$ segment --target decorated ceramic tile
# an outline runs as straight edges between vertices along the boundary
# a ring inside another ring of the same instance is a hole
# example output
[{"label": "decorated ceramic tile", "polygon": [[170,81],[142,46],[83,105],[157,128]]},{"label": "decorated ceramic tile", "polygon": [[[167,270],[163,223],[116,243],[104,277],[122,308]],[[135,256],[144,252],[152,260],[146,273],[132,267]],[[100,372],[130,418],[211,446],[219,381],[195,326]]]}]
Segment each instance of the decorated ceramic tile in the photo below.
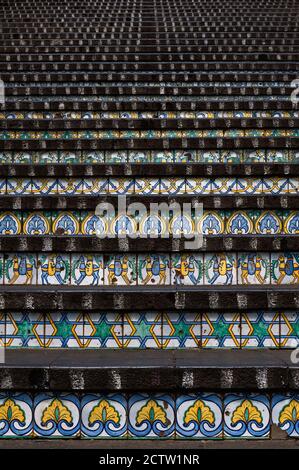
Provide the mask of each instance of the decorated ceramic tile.
[{"label": "decorated ceramic tile", "polygon": [[226,215],[224,211],[204,211],[203,215],[200,219],[199,223],[197,225],[197,229],[198,233],[205,235],[217,235],[225,233],[226,221]]},{"label": "decorated ceramic tile", "polygon": [[160,181],[160,193],[163,195],[170,195],[185,194],[186,190],[186,186],[185,179],[183,178],[167,178],[163,177]]},{"label": "decorated ceramic tile", "polygon": [[32,184],[32,182],[30,178],[8,178],[7,181],[7,194],[14,195],[26,195],[31,194]]},{"label": "decorated ceramic tile", "polygon": [[299,211],[284,211],[284,215],[283,219],[284,223],[284,233],[287,234],[294,235],[298,235],[299,233]]},{"label": "decorated ceramic tile", "polygon": [[[5,353],[4,347],[6,347],[6,318],[8,314],[3,312],[1,313],[0,314],[0,360],[4,361],[5,357],[4,353]],[[3,354],[3,355],[1,359],[1,354]]]},{"label": "decorated ceramic tile", "polygon": [[172,151],[155,151],[153,152],[152,153],[152,159],[153,163],[172,163],[175,161],[174,158],[174,152]]},{"label": "decorated ceramic tile", "polygon": [[281,211],[259,211],[256,217],[255,222],[255,229],[257,234],[269,235],[272,234],[279,234],[283,233],[283,215]]},{"label": "decorated ceramic tile", "polygon": [[59,194],[72,195],[78,195],[83,193],[83,180],[79,178],[59,178],[57,181],[57,189]]},{"label": "decorated ceramic tile", "polygon": [[233,164],[237,164],[241,163],[243,158],[242,151],[239,150],[235,151],[229,150],[231,151],[221,151],[221,162],[226,163]]},{"label": "decorated ceramic tile", "polygon": [[101,217],[97,216],[94,212],[82,211],[80,215],[80,222],[81,224],[80,231],[82,235],[89,235],[89,236],[97,234],[103,234],[103,235],[108,233],[109,224],[109,220],[105,217]]},{"label": "decorated ceramic tile", "polygon": [[69,312],[65,313],[45,313],[45,348],[84,348],[84,320],[83,313],[76,313]]},{"label": "decorated ceramic tile", "polygon": [[244,150],[243,155],[243,159],[244,163],[261,163],[266,162],[266,151],[261,149],[257,149],[259,150]]},{"label": "decorated ceramic tile", "polygon": [[[56,151],[52,151],[54,152],[43,152],[35,154],[32,155],[32,163],[35,164],[49,164],[58,163],[61,157],[60,157],[58,152]],[[63,164],[63,159],[62,162]]]},{"label": "decorated ceramic tile", "polygon": [[128,403],[128,426],[129,436],[133,438],[174,438],[175,420],[175,404],[174,399],[171,395],[155,394],[151,395],[145,394],[135,394],[130,396]]},{"label": "decorated ceramic tile", "polygon": [[123,319],[123,348],[149,348],[154,349],[162,347],[162,313],[139,313],[125,313]]},{"label": "decorated ceramic tile", "polygon": [[97,195],[108,194],[109,186],[109,179],[107,178],[86,178],[84,179],[83,180],[83,194],[88,195]]},{"label": "decorated ceramic tile", "polygon": [[134,163],[149,163],[151,160],[151,156],[149,152],[145,151],[130,151],[128,157],[128,161]]},{"label": "decorated ceramic tile", "polygon": [[67,151],[63,151],[59,153],[59,163],[70,164],[77,164],[81,163],[81,152],[73,152]]},{"label": "decorated ceramic tile", "polygon": [[271,283],[275,285],[286,284],[299,284],[299,253],[293,252],[288,252],[286,253],[271,253]]},{"label": "decorated ceramic tile", "polygon": [[241,318],[239,313],[214,313],[203,313],[202,318],[201,337],[202,347],[207,348],[223,347],[236,348],[240,348],[241,340]]},{"label": "decorated ceramic tile", "polygon": [[6,320],[5,331],[6,329],[5,345],[7,348],[11,347],[15,348],[18,347],[27,348],[44,347],[45,342],[44,341],[45,326],[44,315],[40,313],[26,313],[14,312],[6,314]]},{"label": "decorated ceramic tile", "polygon": [[186,193],[189,194],[202,194],[206,195],[211,193],[211,180],[208,178],[186,178]]},{"label": "decorated ceramic tile", "polygon": [[112,194],[122,195],[123,194],[133,194],[135,190],[135,183],[134,179],[118,178],[109,178],[109,193]]},{"label": "decorated ceramic tile", "polygon": [[263,192],[263,180],[260,178],[238,178],[236,181],[236,188],[238,195],[256,195]]},{"label": "decorated ceramic tile", "polygon": [[99,151],[98,150],[94,151],[89,151],[83,154],[81,158],[82,163],[85,164],[91,164],[104,163],[105,159],[105,156],[103,151]]},{"label": "decorated ceramic tile", "polygon": [[56,393],[46,392],[37,394],[34,399],[34,435],[41,437],[65,438],[70,437],[75,437],[79,436],[80,430],[80,400],[75,394],[67,393]]},{"label": "decorated ceramic tile", "polygon": [[237,266],[236,254],[232,253],[210,253],[204,255],[204,285],[231,285],[237,283],[237,273],[236,264]]},{"label": "decorated ceramic tile", "polygon": [[197,439],[219,438],[222,437],[223,426],[222,411],[222,400],[219,395],[210,393],[203,393],[182,395],[176,398],[176,438]]},{"label": "decorated ceramic tile", "polygon": [[288,162],[289,159],[288,154],[288,150],[280,150],[275,149],[271,150],[268,150],[266,151],[267,155],[267,162],[272,163],[281,163]]},{"label": "decorated ceramic tile", "polygon": [[273,423],[277,425],[281,430],[286,432],[289,437],[299,438],[299,398],[298,393],[278,393],[273,395],[272,400],[272,419]]},{"label": "decorated ceramic tile", "polygon": [[167,233],[170,233],[170,226],[168,214],[166,215],[145,214],[137,219],[139,231],[140,235],[149,237],[153,238],[154,236],[159,237]]},{"label": "decorated ceramic tile", "polygon": [[174,159],[176,163],[185,163],[196,162],[197,158],[196,151],[194,150],[176,150],[178,151],[174,151]]},{"label": "decorated ceramic tile", "polygon": [[169,224],[169,230],[171,234],[172,234],[174,238],[180,238],[183,236],[190,235],[194,235],[194,226],[195,228],[194,219],[194,214],[190,213],[185,213],[189,211],[185,211],[185,212],[181,214],[177,214],[173,213],[172,217]]},{"label": "decorated ceramic tile", "polygon": [[108,286],[111,285],[135,285],[137,281],[136,256],[129,254],[117,254],[113,255],[106,255],[104,259],[105,268],[104,275],[104,284]]},{"label": "decorated ceramic tile", "polygon": [[92,286],[103,285],[104,281],[104,276],[103,255],[83,254],[71,254],[71,284],[79,286],[80,285],[88,285]]},{"label": "decorated ceramic tile", "polygon": [[172,254],[171,259],[171,284],[176,285],[202,285],[203,283],[204,266],[203,265],[203,254],[193,254],[181,253],[179,254]]},{"label": "decorated ceramic tile", "polygon": [[229,438],[268,438],[270,430],[270,403],[267,395],[255,394],[227,394],[224,399],[224,437]]},{"label": "decorated ceramic tile", "polygon": [[239,210],[241,211],[235,211],[227,212],[225,221],[226,223],[226,233],[233,235],[251,234],[255,233],[255,220],[256,216],[254,211],[245,211]]},{"label": "decorated ceramic tile", "polygon": [[127,152],[125,151],[118,151],[112,152],[109,151],[105,152],[105,162],[108,163],[126,163],[127,161]]},{"label": "decorated ceramic tile", "polygon": [[265,194],[274,195],[287,194],[289,190],[289,185],[288,178],[285,178],[273,177],[271,178],[264,178],[263,181],[263,191]]},{"label": "decorated ceramic tile", "polygon": [[235,178],[218,178],[214,179],[211,179],[211,194],[224,195],[235,194],[237,191],[237,179]]},{"label": "decorated ceramic tile", "polygon": [[270,283],[270,253],[238,253],[238,283],[242,285],[253,284],[257,284],[261,285]]},{"label": "decorated ceramic tile", "polygon": [[17,164],[29,164],[33,163],[34,156],[35,155],[27,152],[15,152],[12,158],[12,155],[11,158],[11,162],[8,157],[5,162],[5,163],[9,163],[9,160],[12,164],[12,161]]},{"label": "decorated ceramic tile", "polygon": [[299,344],[299,312],[292,312],[286,311],[280,313],[280,348],[292,348],[297,349]]},{"label": "decorated ceramic tile", "polygon": [[98,313],[92,312],[84,314],[84,335],[85,341],[84,343],[86,348],[122,348],[123,324],[123,316],[119,313]]},{"label": "decorated ceramic tile", "polygon": [[172,312],[168,314],[164,313],[163,316],[163,349],[182,348],[197,348],[201,346],[201,313],[174,313]]},{"label": "decorated ceramic tile", "polygon": [[288,192],[291,194],[299,194],[299,178],[289,178],[288,181]]},{"label": "decorated ceramic tile", "polygon": [[0,235],[17,235],[21,233],[22,233],[22,214],[20,211],[16,211],[12,212],[6,211],[8,212],[4,212],[0,213]]},{"label": "decorated ceramic tile", "polygon": [[248,313],[242,313],[241,320],[241,348],[276,348],[280,346],[280,314],[273,312],[250,312]]},{"label": "decorated ceramic tile", "polygon": [[200,151],[202,150],[198,151],[198,162],[203,163],[220,163],[221,159],[220,151],[219,150],[207,151]]},{"label": "decorated ceramic tile", "polygon": [[127,398],[122,394],[114,393],[106,395],[96,394],[85,394],[82,399],[81,404],[81,427],[82,437],[95,438],[127,438]]},{"label": "decorated ceramic tile", "polygon": [[37,255],[29,253],[12,253],[4,255],[4,284],[11,285],[23,284],[32,285],[36,285],[37,281]]},{"label": "decorated ceramic tile", "polygon": [[170,260],[169,255],[154,253],[156,254],[142,254],[138,255],[137,265],[138,273],[138,285],[170,285]]},{"label": "decorated ceramic tile", "polygon": [[27,235],[46,235],[52,233],[52,216],[51,212],[44,211],[42,212],[32,212],[28,213],[24,212],[22,213],[23,229],[23,233]]},{"label": "decorated ceramic tile", "polygon": [[52,230],[53,234],[58,235],[75,235],[80,233],[80,216],[79,212],[75,211],[65,211],[60,212],[52,212]]},{"label": "decorated ceramic tile", "polygon": [[38,285],[70,285],[70,274],[71,270],[70,261],[70,254],[65,254],[46,253],[38,255]]},{"label": "decorated ceramic tile", "polygon": [[135,183],[135,192],[136,194],[145,195],[152,195],[159,194],[160,192],[160,179],[158,178],[136,178]]},{"label": "decorated ceramic tile", "polygon": [[32,399],[30,393],[16,392],[0,392],[0,413],[1,419],[0,438],[26,438],[33,437],[33,412]]},{"label": "decorated ceramic tile", "polygon": [[31,183],[31,194],[38,195],[46,195],[57,194],[58,190],[58,180],[54,178],[32,178]]}]

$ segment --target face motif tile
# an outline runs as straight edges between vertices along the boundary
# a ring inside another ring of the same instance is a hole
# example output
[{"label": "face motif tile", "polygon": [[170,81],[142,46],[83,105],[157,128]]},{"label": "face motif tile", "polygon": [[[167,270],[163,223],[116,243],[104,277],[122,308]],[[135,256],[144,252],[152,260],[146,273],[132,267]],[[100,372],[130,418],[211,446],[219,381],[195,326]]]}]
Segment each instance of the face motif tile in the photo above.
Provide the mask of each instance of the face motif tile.
[{"label": "face motif tile", "polygon": [[298,438],[299,436],[299,397],[297,393],[280,393],[278,394],[274,394],[272,398],[272,419],[273,423],[277,425],[281,430],[286,432],[289,437]]},{"label": "face motif tile", "polygon": [[6,331],[5,344],[7,348],[18,348],[20,347],[25,348],[30,347],[28,348],[44,347],[44,338],[45,326],[44,315],[40,313],[24,313],[14,312],[6,314],[5,329]]},{"label": "face motif tile", "polygon": [[265,194],[274,195],[287,194],[289,190],[289,187],[288,178],[282,178],[274,177],[272,178],[264,178],[263,181],[263,193]]},{"label": "face motif tile", "polygon": [[186,193],[191,195],[204,194],[202,195],[210,194],[211,190],[211,180],[208,178],[187,178],[186,181]]},{"label": "face motif tile", "polygon": [[274,234],[279,234],[283,233],[283,216],[281,211],[259,211],[255,221],[255,225],[256,233],[265,235]]},{"label": "face motif tile", "polygon": [[3,235],[17,235],[21,233],[22,233],[22,212],[20,211],[8,212],[9,211],[5,212],[0,213],[0,234]]},{"label": "face motif tile", "polygon": [[25,253],[12,253],[5,255],[4,264],[4,284],[9,285],[25,284],[32,285],[36,285],[37,279],[37,257],[35,254]]},{"label": "face motif tile", "polygon": [[123,324],[123,318],[122,314],[117,313],[95,313],[84,314],[84,328],[85,348],[122,348]]},{"label": "face motif tile", "polygon": [[80,402],[77,395],[68,393],[59,393],[55,394],[50,392],[37,394],[34,399],[34,435],[44,438],[62,438],[75,437],[79,436],[80,430]]},{"label": "face motif tile", "polygon": [[52,230],[53,234],[58,235],[75,235],[80,233],[80,216],[79,212],[75,211],[69,211],[65,212],[52,212]]},{"label": "face motif tile", "polygon": [[30,177],[26,179],[22,178],[8,178],[7,181],[7,194],[14,195],[26,195],[31,194],[32,184]]},{"label": "face motif tile", "polygon": [[123,194],[133,194],[135,190],[135,183],[134,179],[116,178],[109,178],[109,193],[112,194],[122,195]]},{"label": "face motif tile", "polygon": [[89,285],[94,286],[99,285],[103,285],[104,281],[103,255],[83,254],[72,254],[71,257],[71,285]]},{"label": "face motif tile", "polygon": [[176,398],[176,437],[179,439],[185,438],[186,439],[199,439],[218,438],[222,437],[222,401],[220,396],[216,394],[206,393],[182,395]]},{"label": "face motif tile", "polygon": [[271,269],[272,273],[271,278],[271,283],[275,285],[286,284],[299,284],[299,253],[289,252],[287,253],[271,253]]},{"label": "face motif tile", "polygon": [[73,195],[78,195],[83,193],[83,181],[82,179],[72,178],[59,178],[57,181],[57,188],[58,194]]},{"label": "face motif tile", "polygon": [[255,284],[259,284],[261,285],[270,283],[270,253],[261,253],[238,253],[238,282],[240,285]]},{"label": "face motif tile", "polygon": [[170,260],[169,255],[159,254],[142,254],[138,256],[138,285],[170,285]]},{"label": "face motif tile", "polygon": [[166,195],[170,195],[185,194],[186,190],[186,186],[185,179],[183,178],[166,178],[162,177],[160,181],[160,193]]},{"label": "face motif tile", "polygon": [[136,178],[135,183],[135,193],[138,194],[144,195],[159,194],[160,192],[160,179],[158,178]]},{"label": "face motif tile", "polygon": [[219,347],[240,348],[241,334],[241,318],[239,313],[232,314],[228,313],[227,314],[217,313],[202,313],[202,324],[201,335],[202,347],[207,348],[212,348]]},{"label": "face motif tile", "polygon": [[237,179],[236,180],[236,188],[238,195],[257,195],[262,193],[263,191],[263,180],[260,178],[239,178]]},{"label": "face motif tile", "polygon": [[64,254],[44,253],[46,254],[38,254],[38,285],[70,285],[70,273],[71,269],[70,264],[70,255]]},{"label": "face motif tile", "polygon": [[88,195],[101,195],[108,194],[109,188],[109,179],[107,178],[86,178],[84,179],[83,180],[83,194]]},{"label": "face motif tile", "polygon": [[58,183],[57,179],[51,178],[32,178],[31,183],[31,194],[38,195],[46,195],[57,194]]},{"label": "face motif tile", "polygon": [[28,213],[24,212],[22,213],[23,227],[23,233],[27,235],[46,235],[52,233],[52,217],[51,212],[32,212]]},{"label": "face motif tile", "polygon": [[241,318],[241,348],[276,348],[280,346],[280,313],[264,312],[253,313],[249,312],[250,313],[242,313]]},{"label": "face motif tile", "polygon": [[163,349],[182,348],[197,348],[201,346],[201,313],[188,313],[180,314],[176,313],[166,314],[163,314]]},{"label": "face motif tile", "polygon": [[0,392],[0,405],[1,421],[0,438],[19,438],[32,437],[33,431],[33,408],[31,395],[27,393],[11,392]]},{"label": "face motif tile", "polygon": [[159,394],[155,395],[141,394],[136,394],[130,396],[128,403],[128,426],[129,436],[133,438],[174,438],[175,418],[175,404],[172,396]]},{"label": "face motif tile", "polygon": [[162,314],[158,313],[124,313],[123,334],[123,348],[135,348],[144,349],[148,348],[155,349],[162,347]]},{"label": "face motif tile", "polygon": [[265,395],[253,394],[227,394],[224,399],[224,438],[268,438],[270,430],[270,405],[268,397]]},{"label": "face motif tile", "polygon": [[203,273],[204,269],[203,264],[203,254],[181,254],[173,254],[171,260],[171,284],[176,285],[203,285]]},{"label": "face motif tile", "polygon": [[96,394],[85,394],[81,402],[81,425],[82,437],[95,438],[127,438],[127,400],[124,394],[113,394],[104,395]]},{"label": "face motif tile", "polygon": [[299,344],[299,312],[291,312],[288,311],[279,313],[280,319],[280,348],[290,348],[297,349]]},{"label": "face motif tile", "polygon": [[105,278],[104,285],[132,285],[136,284],[136,256],[127,254],[123,255],[116,254],[118,255],[109,255],[105,256],[104,260],[105,264]]},{"label": "face motif tile", "polygon": [[232,253],[212,253],[204,255],[204,285],[229,285],[237,283],[236,262],[236,255]]},{"label": "face motif tile", "polygon": [[84,348],[84,318],[82,313],[76,313],[68,312],[66,313],[47,313],[45,316],[45,348]]}]

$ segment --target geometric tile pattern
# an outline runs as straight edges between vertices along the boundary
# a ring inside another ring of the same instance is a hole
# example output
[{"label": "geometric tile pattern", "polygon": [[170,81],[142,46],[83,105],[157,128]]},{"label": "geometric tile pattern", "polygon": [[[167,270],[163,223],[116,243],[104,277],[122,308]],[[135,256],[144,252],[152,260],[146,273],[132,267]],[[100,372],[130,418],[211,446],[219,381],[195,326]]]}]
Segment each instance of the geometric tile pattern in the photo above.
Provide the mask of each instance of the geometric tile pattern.
[{"label": "geometric tile pattern", "polygon": [[242,313],[186,312],[182,313],[170,312],[150,312],[98,313],[94,312],[38,313],[21,313],[17,312],[3,313],[0,319],[0,345],[9,348],[49,348],[128,349],[195,349],[199,348],[256,349],[280,348],[293,349],[298,347],[299,339],[299,312],[259,312]]},{"label": "geometric tile pattern", "polygon": [[299,283],[299,252],[277,253],[256,252],[252,253],[222,253],[197,253],[179,254],[151,253],[137,255],[133,253],[109,255],[95,254],[38,253],[8,253],[0,256],[0,284],[11,285],[18,285],[103,286],[146,286],[181,285],[197,286],[230,285],[295,285]]},{"label": "geometric tile pattern", "polygon": [[257,393],[231,393],[221,394],[213,392],[201,392],[181,394],[157,393],[97,393],[37,392],[33,394],[26,392],[4,392],[0,392],[0,407],[1,421],[0,438],[37,438],[128,439],[237,439],[271,439],[271,425],[275,424],[290,437],[299,437],[299,394],[280,392],[271,394]]}]

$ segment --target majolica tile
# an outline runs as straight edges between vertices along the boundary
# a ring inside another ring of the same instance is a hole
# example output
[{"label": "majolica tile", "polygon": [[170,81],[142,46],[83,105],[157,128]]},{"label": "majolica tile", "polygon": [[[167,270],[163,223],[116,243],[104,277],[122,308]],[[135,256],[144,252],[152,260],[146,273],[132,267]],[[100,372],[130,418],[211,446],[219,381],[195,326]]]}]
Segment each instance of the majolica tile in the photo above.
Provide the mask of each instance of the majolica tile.
[{"label": "majolica tile", "polygon": [[202,313],[202,322],[201,337],[202,347],[207,348],[223,347],[236,348],[240,348],[241,342],[241,318],[239,313],[232,314],[228,313],[223,314],[221,313]]},{"label": "majolica tile", "polygon": [[127,438],[127,400],[124,394],[113,393],[108,395],[94,394],[85,394],[82,399],[81,404],[81,427],[82,437],[95,438]]},{"label": "majolica tile", "polygon": [[256,213],[253,211],[244,211],[235,211],[227,212],[225,220],[226,229],[226,233],[234,235],[251,234],[255,234],[255,223]]},{"label": "majolica tile", "polygon": [[84,320],[83,313],[73,313],[69,312],[67,313],[47,313],[45,316],[45,337],[44,346],[47,348],[84,348]]},{"label": "majolica tile", "polygon": [[39,347],[39,348],[44,346],[44,340],[45,326],[44,315],[40,313],[24,313],[14,312],[6,314],[5,325],[6,334],[5,335],[5,345],[7,348],[12,347],[14,348],[19,347],[27,347],[32,348]]},{"label": "majolica tile", "polygon": [[160,179],[158,178],[136,178],[135,183],[135,193],[138,194],[144,195],[159,194],[160,192]]},{"label": "majolica tile", "polygon": [[152,162],[155,163],[174,163],[175,161],[174,156],[174,152],[172,151],[157,151],[159,152],[154,151],[153,153],[152,151]]},{"label": "majolica tile", "polygon": [[169,220],[168,215],[150,215],[146,215],[138,219],[139,231],[140,235],[144,235],[153,237],[154,236],[159,237],[164,234],[169,233]]},{"label": "majolica tile", "polygon": [[271,312],[259,312],[255,313],[249,312],[251,313],[243,313],[241,317],[241,348],[276,348],[280,346],[280,314]]},{"label": "majolica tile", "polygon": [[71,254],[71,285],[88,285],[95,286],[104,284],[104,276],[103,255],[83,254]]},{"label": "majolica tile", "polygon": [[128,403],[128,426],[129,436],[133,438],[174,438],[175,422],[175,404],[174,399],[171,395],[155,394],[151,395],[147,394],[135,394],[130,396]]},{"label": "majolica tile", "polygon": [[242,162],[243,154],[242,156],[242,151],[238,150],[240,151],[221,151],[221,162],[225,163],[234,164],[238,164]]},{"label": "majolica tile", "polygon": [[224,195],[235,194],[237,191],[237,179],[235,178],[218,178],[214,179],[211,179],[211,194]]},{"label": "majolica tile", "polygon": [[263,181],[263,191],[265,194],[274,195],[287,194],[289,191],[289,179],[287,178],[271,177],[273,178],[264,178]]},{"label": "majolica tile", "polygon": [[105,162],[108,163],[126,163],[127,161],[127,152],[125,151],[118,151],[114,152],[105,152]]},{"label": "majolica tile", "polygon": [[289,158],[288,154],[288,150],[280,150],[274,149],[276,150],[267,150],[267,157],[266,155],[267,162],[272,163],[281,163],[288,162]]},{"label": "majolica tile", "polygon": [[203,254],[186,254],[183,253],[179,254],[172,254],[171,259],[171,284],[178,285],[203,285],[203,273],[204,269],[203,262]]},{"label": "majolica tile", "polygon": [[58,235],[75,235],[80,233],[80,213],[76,211],[65,211],[67,212],[61,211],[63,212],[52,212],[52,230],[53,234]]},{"label": "majolica tile", "polygon": [[237,266],[236,254],[232,253],[210,253],[204,255],[204,285],[231,285],[237,283],[237,273],[236,264]]},{"label": "majolica tile", "polygon": [[[37,281],[37,255],[29,253],[12,253],[5,255],[4,260],[4,284],[9,285],[23,284],[32,285],[36,285]],[[0,278],[3,278],[1,274]],[[0,260],[3,259],[1,256]]]},{"label": "majolica tile", "polygon": [[109,226],[109,220],[107,220],[107,217],[101,217],[97,216],[94,212],[82,211],[80,214],[80,233],[83,235],[107,234]]},{"label": "majolica tile", "polygon": [[186,193],[189,194],[210,194],[211,190],[211,182],[210,178],[186,178]]},{"label": "majolica tile", "polygon": [[280,348],[298,348],[299,342],[299,312],[291,312],[288,311],[280,313]]},{"label": "majolica tile", "polygon": [[78,195],[83,193],[83,182],[82,178],[59,178],[57,181],[57,190],[59,194],[72,195]]},{"label": "majolica tile", "polygon": [[224,438],[268,438],[270,431],[270,403],[267,395],[255,394],[226,394],[224,400],[224,411],[223,415],[224,419]]},{"label": "majolica tile", "polygon": [[104,163],[105,159],[105,156],[103,151],[88,151],[81,156],[80,161],[84,164]]},{"label": "majolica tile", "polygon": [[201,149],[198,153],[198,162],[203,163],[220,163],[221,159],[220,151],[216,150],[212,151],[201,151]]},{"label": "majolica tile", "polygon": [[[33,154],[32,159],[32,163],[35,164],[48,164],[59,163],[60,157],[58,152],[54,151],[52,152],[42,152],[38,154]],[[64,163],[63,160],[62,163]]]},{"label": "majolica tile", "polygon": [[0,181],[0,194],[5,194],[6,192],[6,179],[1,178]]},{"label": "majolica tile", "polygon": [[272,419],[273,423],[277,425],[282,430],[286,432],[289,437],[299,438],[299,397],[298,393],[280,393],[278,394],[274,394],[272,398]]},{"label": "majolica tile", "polygon": [[27,393],[11,392],[0,392],[0,411],[1,421],[0,438],[28,438],[33,437],[33,404],[31,395]]},{"label": "majolica tile", "polygon": [[117,195],[126,194],[132,194],[134,193],[135,185],[134,179],[116,178],[109,178],[109,193],[112,194],[119,194]]},{"label": "majolica tile", "polygon": [[183,163],[196,162],[197,158],[196,151],[194,150],[190,150],[186,151],[184,150],[180,150],[178,151],[174,151],[174,161],[177,163]]},{"label": "majolica tile", "polygon": [[181,194],[185,194],[186,190],[185,178],[166,178],[162,177],[160,181],[160,193],[163,194],[172,195]]},{"label": "majolica tile", "polygon": [[137,263],[138,275],[138,285],[170,285],[170,259],[169,255],[161,254],[139,254]]},{"label": "majolica tile", "polygon": [[81,152],[70,152],[64,151],[59,153],[59,163],[70,164],[77,164],[81,163]]},{"label": "majolica tile", "polygon": [[104,257],[105,271],[105,278],[104,284],[108,286],[111,285],[135,285],[137,280],[136,259],[136,255],[126,254],[125,255],[119,254],[113,255],[107,255]]},{"label": "majolica tile", "polygon": [[263,180],[260,178],[239,178],[237,179],[236,180],[236,193],[239,195],[253,195],[259,194],[263,192]]},{"label": "majolica tile", "polygon": [[34,397],[34,435],[39,437],[58,438],[77,437],[80,433],[80,400],[75,394],[67,393],[59,393],[55,394],[50,392],[45,393],[40,393]]},{"label": "majolica tile", "polygon": [[1,313],[0,314],[0,362],[4,362],[5,360],[5,349],[4,349],[6,346],[6,318],[8,314],[3,312]]},{"label": "majolica tile", "polygon": [[184,236],[189,235],[194,235],[194,215],[190,212],[189,214],[185,213],[181,214],[173,214],[169,224],[169,231],[174,237],[175,238],[181,238],[184,234]]},{"label": "majolica tile", "polygon": [[[16,152],[13,158],[11,158],[11,162],[12,164],[12,159],[15,164],[29,164],[33,163],[34,157],[35,157],[34,154],[29,153],[25,152]],[[6,160],[5,163],[9,163],[9,160]]]},{"label": "majolica tile", "polygon": [[95,313],[84,314],[84,346],[87,348],[122,348],[123,326],[123,315],[118,313]]},{"label": "majolica tile", "polygon": [[264,150],[253,150],[255,151],[248,150],[244,150],[243,153],[243,159],[244,163],[261,163],[266,162],[266,151]]},{"label": "majolica tile", "polygon": [[284,233],[287,234],[295,235],[299,234],[299,211],[284,211],[283,219],[284,225]]},{"label": "majolica tile", "polygon": [[198,233],[206,235],[217,235],[225,233],[226,219],[226,213],[223,211],[204,211],[203,215],[197,225],[197,229]]},{"label": "majolica tile", "polygon": [[238,283],[242,285],[253,284],[270,284],[270,253],[238,253]]},{"label": "majolica tile", "polygon": [[286,284],[299,284],[299,253],[289,252],[287,253],[271,253],[271,283],[275,285]]},{"label": "majolica tile", "polygon": [[201,313],[185,313],[181,314],[175,313],[166,314],[163,314],[163,349],[182,348],[197,348],[201,346]]},{"label": "majolica tile", "polygon": [[44,254],[38,254],[38,285],[70,285],[70,274],[71,270],[70,261],[70,254],[62,254],[46,253]]},{"label": "majolica tile", "polygon": [[299,178],[289,178],[288,181],[288,192],[291,194],[299,194]]},{"label": "majolica tile", "polygon": [[83,180],[83,194],[90,195],[97,195],[108,194],[109,186],[109,179],[107,178],[86,178],[84,179]]},{"label": "majolica tile", "polygon": [[149,348],[154,349],[162,347],[162,313],[125,313],[123,319],[123,348]]},{"label": "majolica tile", "polygon": [[283,215],[282,211],[258,211],[255,222],[255,229],[257,234],[269,235],[270,234],[279,234],[283,233]]},{"label": "majolica tile", "polygon": [[52,216],[51,212],[33,212],[29,213],[23,212],[22,217],[23,228],[22,233],[29,235],[46,235],[52,233]]},{"label": "majolica tile", "polygon": [[17,235],[21,233],[22,233],[22,212],[20,211],[15,211],[11,212],[4,212],[0,214],[0,234],[3,235]]},{"label": "majolica tile", "polygon": [[8,178],[7,181],[7,194],[14,195],[27,195],[31,194],[32,184],[32,182],[30,178]]},{"label": "majolica tile", "polygon": [[218,438],[222,437],[223,426],[222,407],[222,400],[220,395],[209,393],[201,393],[196,394],[192,394],[177,396],[176,403],[176,437],[180,439],[182,438],[191,439],[199,439]]},{"label": "majolica tile", "polygon": [[129,152],[129,162],[136,163],[149,163],[151,160],[151,154],[145,151],[137,151],[131,152],[133,151]]},{"label": "majolica tile", "polygon": [[35,195],[46,195],[57,194],[58,192],[58,180],[53,178],[32,178],[31,181],[31,193]]}]

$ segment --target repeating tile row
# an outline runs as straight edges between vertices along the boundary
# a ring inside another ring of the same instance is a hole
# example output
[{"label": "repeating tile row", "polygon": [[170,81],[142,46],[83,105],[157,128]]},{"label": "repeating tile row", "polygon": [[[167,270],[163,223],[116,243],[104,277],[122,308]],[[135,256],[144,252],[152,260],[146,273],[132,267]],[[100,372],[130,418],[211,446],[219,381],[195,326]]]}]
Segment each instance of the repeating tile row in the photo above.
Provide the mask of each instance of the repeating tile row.
[{"label": "repeating tile row", "polygon": [[185,234],[200,233],[204,235],[219,235],[223,234],[236,235],[267,235],[280,234],[299,235],[299,211],[279,210],[270,211],[254,210],[221,210],[214,211],[204,211],[202,217],[195,218],[194,210],[189,215],[177,215],[170,213],[169,217],[157,215],[148,215],[141,217],[125,215],[118,215],[110,218],[105,216],[101,217],[90,211],[10,211],[0,212],[0,235],[5,236],[24,234],[25,235],[37,236],[53,234],[58,235],[79,235],[92,236],[99,232],[117,236],[134,234],[141,236],[146,236],[153,234],[160,236],[166,233],[173,234]]},{"label": "repeating tile row", "polygon": [[299,152],[291,150],[272,150],[268,149],[248,150],[236,150],[232,151],[222,150],[203,151],[189,149],[191,150],[177,150],[167,151],[163,150],[155,151],[146,150],[138,151],[129,150],[113,151],[62,151],[58,150],[41,152],[27,151],[16,152],[4,151],[0,152],[0,164],[12,163],[19,164],[45,164],[50,163],[73,164],[84,163],[88,164],[99,163],[109,163],[113,164],[122,163],[214,163],[229,163],[233,164],[244,163],[299,163]]},{"label": "repeating tile row", "polygon": [[1,438],[21,437],[26,438],[56,438],[143,439],[235,439],[271,439],[271,426],[275,424],[290,437],[299,437],[299,395],[295,393],[278,392],[270,395],[263,393],[231,393],[221,394],[213,392],[203,392],[179,394],[161,393],[134,393],[130,394],[116,393],[100,393],[37,392],[33,394],[21,392],[0,392]]},{"label": "repeating tile row", "polygon": [[146,312],[139,313],[133,312],[119,313],[115,312],[103,313],[92,312],[88,313],[79,312],[53,313],[32,313],[16,312],[0,314],[0,346],[7,348],[36,348],[125,349],[190,349],[207,348],[218,349],[222,348],[237,349],[283,348],[294,349],[298,347],[299,339],[299,312],[267,312],[258,311],[245,313],[208,313]]},{"label": "repeating tile row", "polygon": [[262,178],[253,177],[231,178],[209,178],[195,177],[182,178],[177,177],[145,178],[136,177],[132,178],[108,177],[77,178],[66,177],[62,178],[6,178],[0,179],[0,194],[15,195],[51,195],[55,194],[76,195],[134,195],[236,195],[266,195],[299,194],[299,178],[280,177]]},{"label": "repeating tile row", "polygon": [[7,285],[43,285],[78,286],[161,286],[171,285],[179,286],[248,285],[288,285],[299,284],[299,252],[279,253],[260,252],[248,253],[196,253],[167,254],[163,253],[127,254],[103,254],[31,253],[12,253],[0,255],[0,283]]}]

